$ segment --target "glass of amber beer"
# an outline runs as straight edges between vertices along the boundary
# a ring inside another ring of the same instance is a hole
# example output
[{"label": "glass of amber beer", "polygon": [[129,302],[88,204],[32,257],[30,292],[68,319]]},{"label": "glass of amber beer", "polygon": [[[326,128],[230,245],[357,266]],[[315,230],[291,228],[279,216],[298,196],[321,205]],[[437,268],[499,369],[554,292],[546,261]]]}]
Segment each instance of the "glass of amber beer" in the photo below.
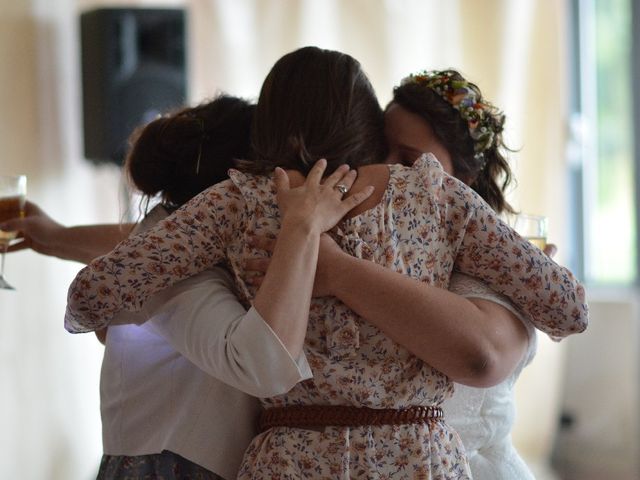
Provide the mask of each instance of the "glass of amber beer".
[{"label": "glass of amber beer", "polygon": [[[23,217],[25,213],[26,191],[27,179],[25,175],[10,176],[0,175],[0,223],[18,217]],[[5,279],[4,274],[5,254],[10,243],[19,233],[16,231],[6,231],[0,230],[0,289],[15,290]]]},{"label": "glass of amber beer", "polygon": [[514,228],[519,234],[528,240],[540,249],[544,251],[547,240],[547,217],[543,216],[520,213],[516,216]]}]

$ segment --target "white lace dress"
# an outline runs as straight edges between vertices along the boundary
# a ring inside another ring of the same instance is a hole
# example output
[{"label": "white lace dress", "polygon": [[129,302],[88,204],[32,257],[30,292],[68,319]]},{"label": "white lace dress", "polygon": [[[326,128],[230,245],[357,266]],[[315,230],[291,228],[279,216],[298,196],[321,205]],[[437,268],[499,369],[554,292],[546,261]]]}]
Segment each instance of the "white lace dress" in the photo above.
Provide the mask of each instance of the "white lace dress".
[{"label": "white lace dress", "polygon": [[535,328],[523,318],[505,297],[498,294],[476,279],[460,274],[453,274],[449,289],[453,292],[465,297],[481,298],[499,304],[512,311],[523,323],[527,330],[529,341],[527,350],[513,373],[503,382],[491,388],[477,388],[456,384],[454,395],[443,404],[447,421],[457,431],[465,446],[474,480],[535,480],[533,475],[512,444],[511,433],[515,418],[515,401],[513,387],[524,367],[529,364],[535,355],[537,342]]}]

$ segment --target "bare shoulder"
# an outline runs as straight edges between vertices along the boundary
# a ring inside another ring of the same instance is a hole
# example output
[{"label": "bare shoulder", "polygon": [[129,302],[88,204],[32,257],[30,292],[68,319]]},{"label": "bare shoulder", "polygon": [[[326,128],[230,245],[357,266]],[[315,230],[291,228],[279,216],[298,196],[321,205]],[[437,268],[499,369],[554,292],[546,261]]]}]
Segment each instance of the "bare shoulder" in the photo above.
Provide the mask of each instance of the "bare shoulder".
[{"label": "bare shoulder", "polygon": [[390,171],[388,164],[372,164],[358,167],[358,178],[359,180],[363,178],[368,179],[379,179],[384,180],[385,185],[388,182]]},{"label": "bare shoulder", "polygon": [[384,196],[390,177],[390,172],[389,165],[383,164],[376,164],[374,165],[369,165],[358,168],[358,176],[348,195],[356,193],[370,185],[374,187],[374,193],[364,202],[350,212],[348,217],[357,215],[378,205]]}]

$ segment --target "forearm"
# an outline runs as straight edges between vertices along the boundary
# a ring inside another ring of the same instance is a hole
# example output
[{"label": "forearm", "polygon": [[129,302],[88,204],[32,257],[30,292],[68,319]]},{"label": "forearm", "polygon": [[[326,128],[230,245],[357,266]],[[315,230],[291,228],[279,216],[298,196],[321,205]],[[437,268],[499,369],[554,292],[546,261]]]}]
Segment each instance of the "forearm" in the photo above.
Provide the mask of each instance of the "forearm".
[{"label": "forearm", "polygon": [[282,225],[269,267],[253,303],[255,308],[280,339],[294,359],[301,353],[306,332],[319,248],[319,233],[314,232],[302,223],[288,222],[284,221]]},{"label": "forearm", "polygon": [[149,325],[157,331],[180,353],[206,373],[244,392],[257,397],[269,397],[286,393],[297,383],[311,377],[311,372],[304,355],[294,359],[254,308],[246,311],[233,292],[231,277],[220,269],[215,268],[178,283],[152,296],[143,309],[150,318]]},{"label": "forearm", "polygon": [[274,169],[274,179],[281,216],[281,227],[269,267],[254,300],[254,307],[279,338],[292,356],[296,359],[302,351],[307,328],[322,233],[334,227],[347,213],[367,199],[373,192],[373,186],[367,186],[359,191],[345,197],[345,192],[350,190],[358,173],[343,164],[324,179],[323,174],[327,164],[326,159],[320,159],[314,165],[305,179],[299,172],[292,172],[293,183],[285,171],[280,168]]},{"label": "forearm", "polygon": [[183,279],[203,271],[220,262],[224,254],[220,231],[226,236],[226,229],[233,229],[235,225],[230,221],[221,226],[214,216],[224,208],[220,205],[215,206],[209,196],[216,196],[212,191],[206,191],[150,229],[126,239],[105,255],[93,260],[77,274],[69,288],[68,299],[65,315],[65,328],[72,333],[83,333],[107,326],[113,317],[122,310],[137,312],[149,296]]},{"label": "forearm", "polygon": [[97,257],[106,254],[129,235],[134,225],[135,224],[106,224],[104,225],[91,225],[68,227],[63,227],[59,233],[53,238],[48,252],[42,252],[63,259],[76,261],[87,264]]},{"label": "forearm", "polygon": [[393,340],[430,365],[444,373],[457,382],[475,386],[488,386],[498,383],[508,376],[519,360],[526,345],[526,331],[522,342],[522,327],[494,317],[498,314],[494,311],[486,312],[487,304],[470,300],[446,290],[431,286],[368,261],[344,255],[331,271],[334,294],[358,314],[377,327]]}]

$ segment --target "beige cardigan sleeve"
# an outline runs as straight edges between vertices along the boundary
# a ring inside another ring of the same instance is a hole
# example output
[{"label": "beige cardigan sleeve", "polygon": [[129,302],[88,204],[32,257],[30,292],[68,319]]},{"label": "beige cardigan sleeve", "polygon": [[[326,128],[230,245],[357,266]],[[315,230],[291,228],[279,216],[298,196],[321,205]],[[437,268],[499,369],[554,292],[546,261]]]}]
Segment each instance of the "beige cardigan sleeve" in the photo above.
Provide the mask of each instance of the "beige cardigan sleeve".
[{"label": "beige cardigan sleeve", "polygon": [[143,310],[153,328],[159,332],[180,353],[205,372],[237,389],[254,396],[263,398],[287,393],[296,383],[313,377],[304,353],[294,360],[278,337],[253,307],[247,312],[234,294],[231,276],[222,268],[215,268],[182,281],[150,298]]}]

